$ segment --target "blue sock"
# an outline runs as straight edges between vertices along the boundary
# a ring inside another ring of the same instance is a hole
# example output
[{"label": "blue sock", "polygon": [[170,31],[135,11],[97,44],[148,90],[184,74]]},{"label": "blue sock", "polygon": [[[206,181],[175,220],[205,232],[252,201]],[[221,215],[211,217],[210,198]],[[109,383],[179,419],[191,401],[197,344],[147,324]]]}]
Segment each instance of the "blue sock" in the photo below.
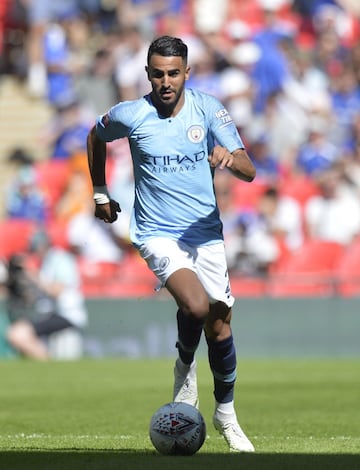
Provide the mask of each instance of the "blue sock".
[{"label": "blue sock", "polygon": [[177,347],[179,352],[179,356],[183,363],[187,364],[191,364],[194,358],[195,352],[199,344],[203,328],[204,322],[203,320],[196,320],[186,315],[179,309],[177,312],[178,338]]},{"label": "blue sock", "polygon": [[222,403],[228,403],[234,399],[234,388],[236,377],[236,352],[232,335],[230,337],[222,341],[215,341],[207,338],[209,363],[214,379],[214,395],[217,402]]}]

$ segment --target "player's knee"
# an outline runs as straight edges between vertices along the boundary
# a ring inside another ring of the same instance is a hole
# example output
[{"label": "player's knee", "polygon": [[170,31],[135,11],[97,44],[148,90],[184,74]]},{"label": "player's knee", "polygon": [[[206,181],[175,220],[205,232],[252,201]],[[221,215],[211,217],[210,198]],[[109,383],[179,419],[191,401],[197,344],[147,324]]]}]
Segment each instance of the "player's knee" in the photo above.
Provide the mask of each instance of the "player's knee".
[{"label": "player's knee", "polygon": [[206,336],[208,339],[218,341],[224,340],[230,336],[231,336],[231,329],[229,324],[220,319],[213,321],[207,321],[205,324],[204,328]]},{"label": "player's knee", "polygon": [[194,298],[189,300],[182,308],[183,312],[190,317],[197,321],[205,321],[208,315],[209,311],[209,304],[207,298],[202,299],[198,298]]},{"label": "player's knee", "polygon": [[207,338],[214,340],[221,340],[225,339],[231,335],[231,326],[230,326],[232,311],[230,307],[225,304],[221,302],[217,302],[216,304],[212,304],[209,315],[206,321],[205,327],[204,327]]}]

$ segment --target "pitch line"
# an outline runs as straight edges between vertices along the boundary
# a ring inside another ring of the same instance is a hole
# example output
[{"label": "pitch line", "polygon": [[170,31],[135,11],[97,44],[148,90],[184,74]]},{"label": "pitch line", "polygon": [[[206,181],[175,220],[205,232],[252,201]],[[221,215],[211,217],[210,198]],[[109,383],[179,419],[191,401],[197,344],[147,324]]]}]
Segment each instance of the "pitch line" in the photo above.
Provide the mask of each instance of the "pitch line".
[{"label": "pitch line", "polygon": [[[90,439],[105,440],[112,439],[125,440],[138,438],[140,436],[134,435],[62,435],[35,433],[30,434],[20,433],[14,434],[0,435],[0,439],[29,439],[27,440],[36,439],[76,439],[83,440]],[[297,440],[317,440],[321,439],[340,440],[356,440],[360,438],[352,436],[333,436],[327,437],[305,436],[263,436],[257,435],[255,436],[251,436],[251,439],[258,440]],[[216,436],[215,439],[224,439],[220,436]],[[206,439],[210,439],[209,434]]]}]

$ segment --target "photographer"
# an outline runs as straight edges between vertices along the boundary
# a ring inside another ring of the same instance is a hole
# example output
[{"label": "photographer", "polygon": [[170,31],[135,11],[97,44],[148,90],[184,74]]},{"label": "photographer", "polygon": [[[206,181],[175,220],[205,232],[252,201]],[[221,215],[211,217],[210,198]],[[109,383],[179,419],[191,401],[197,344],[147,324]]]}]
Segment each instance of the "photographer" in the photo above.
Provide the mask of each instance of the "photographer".
[{"label": "photographer", "polygon": [[72,328],[81,331],[87,321],[87,314],[83,297],[80,288],[79,275],[75,258],[70,253],[52,246],[48,236],[43,232],[37,232],[31,239],[30,250],[38,257],[40,264],[38,273],[33,273],[26,269],[23,257],[17,255],[10,259],[7,286],[8,293],[7,304],[9,318],[11,323],[7,332],[7,338],[12,347],[25,356],[39,360],[46,360],[50,358],[48,343],[49,338],[53,333]]}]

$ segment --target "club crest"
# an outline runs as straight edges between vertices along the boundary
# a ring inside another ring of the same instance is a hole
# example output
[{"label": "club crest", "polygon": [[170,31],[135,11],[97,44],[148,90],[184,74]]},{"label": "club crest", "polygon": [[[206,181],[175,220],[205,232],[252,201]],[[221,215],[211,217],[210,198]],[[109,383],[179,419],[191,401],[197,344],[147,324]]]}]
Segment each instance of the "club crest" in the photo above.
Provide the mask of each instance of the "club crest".
[{"label": "club crest", "polygon": [[201,142],[204,138],[205,134],[205,131],[203,127],[199,125],[194,125],[190,127],[187,132],[188,139],[193,143],[197,143]]}]

